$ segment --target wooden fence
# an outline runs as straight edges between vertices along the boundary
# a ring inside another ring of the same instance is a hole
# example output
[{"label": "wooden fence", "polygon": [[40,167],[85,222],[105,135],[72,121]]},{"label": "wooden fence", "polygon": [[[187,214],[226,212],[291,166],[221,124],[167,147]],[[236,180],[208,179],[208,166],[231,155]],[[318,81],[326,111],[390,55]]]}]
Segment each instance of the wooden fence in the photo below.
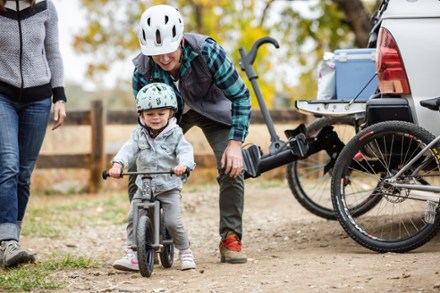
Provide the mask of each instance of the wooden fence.
[{"label": "wooden fence", "polygon": [[[88,192],[93,193],[98,192],[102,182],[101,174],[103,169],[109,167],[108,163],[115,154],[105,154],[105,133],[104,129],[105,125],[124,125],[133,124],[138,114],[134,111],[117,111],[119,110],[106,111],[102,101],[93,101],[90,110],[80,111],[70,111],[64,125],[69,126],[91,125],[91,153],[83,154],[40,155],[37,164],[37,168],[43,169],[60,168],[78,168],[90,170],[90,177],[88,187]],[[278,124],[297,123],[300,121],[305,121],[305,116],[294,110],[271,110],[270,113],[274,123]],[[215,161],[212,155],[199,155],[195,154],[195,161],[199,167],[215,167]],[[264,124],[262,113],[258,110],[252,110],[252,124]]]}]

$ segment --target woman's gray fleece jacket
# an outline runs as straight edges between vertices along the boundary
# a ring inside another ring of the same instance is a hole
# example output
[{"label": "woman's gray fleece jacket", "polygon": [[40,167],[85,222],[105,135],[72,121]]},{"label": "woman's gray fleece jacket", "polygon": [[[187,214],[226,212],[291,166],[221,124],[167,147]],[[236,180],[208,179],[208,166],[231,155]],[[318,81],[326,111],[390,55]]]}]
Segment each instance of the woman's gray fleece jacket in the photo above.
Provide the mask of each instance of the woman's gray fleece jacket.
[{"label": "woman's gray fleece jacket", "polygon": [[54,5],[52,1],[37,0],[35,7],[30,7],[26,1],[10,0],[6,2],[5,10],[0,12],[0,93],[12,100],[24,102],[38,101],[53,96],[53,102],[60,100],[66,101],[64,89],[64,73],[62,57],[59,50],[58,27],[58,16]]}]

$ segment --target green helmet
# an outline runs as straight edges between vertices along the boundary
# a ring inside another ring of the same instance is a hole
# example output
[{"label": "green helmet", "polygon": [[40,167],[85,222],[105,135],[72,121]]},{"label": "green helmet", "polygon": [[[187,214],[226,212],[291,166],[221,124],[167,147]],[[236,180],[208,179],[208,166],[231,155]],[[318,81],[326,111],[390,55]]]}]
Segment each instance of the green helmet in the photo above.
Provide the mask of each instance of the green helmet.
[{"label": "green helmet", "polygon": [[167,84],[155,82],[147,85],[142,88],[138,93],[136,97],[136,101],[137,111],[140,112],[146,110],[158,109],[165,108],[169,108],[176,112],[177,110],[177,102],[176,95],[173,89],[169,86]]}]

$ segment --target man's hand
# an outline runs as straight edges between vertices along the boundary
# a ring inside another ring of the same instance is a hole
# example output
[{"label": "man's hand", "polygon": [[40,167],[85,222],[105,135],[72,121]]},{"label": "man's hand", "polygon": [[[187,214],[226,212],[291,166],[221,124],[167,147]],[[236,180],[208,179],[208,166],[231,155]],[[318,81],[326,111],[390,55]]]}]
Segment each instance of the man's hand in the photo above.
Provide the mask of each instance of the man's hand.
[{"label": "man's hand", "polygon": [[55,122],[52,128],[52,130],[54,130],[60,127],[63,123],[66,117],[66,113],[65,106],[64,102],[60,101],[57,101],[54,106],[54,120]]},{"label": "man's hand", "polygon": [[230,177],[236,177],[240,175],[243,169],[243,164],[242,151],[241,149],[242,145],[242,141],[233,140],[229,140],[228,145],[225,150],[222,156],[221,162],[221,166],[225,169],[225,174],[229,174]]}]

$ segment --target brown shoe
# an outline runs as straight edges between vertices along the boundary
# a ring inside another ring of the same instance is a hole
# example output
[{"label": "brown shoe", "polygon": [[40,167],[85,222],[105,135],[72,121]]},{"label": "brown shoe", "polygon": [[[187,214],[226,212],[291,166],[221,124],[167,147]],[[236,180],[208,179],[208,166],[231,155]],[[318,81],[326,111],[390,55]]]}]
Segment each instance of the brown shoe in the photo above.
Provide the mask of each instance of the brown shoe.
[{"label": "brown shoe", "polygon": [[242,245],[240,240],[238,236],[233,232],[228,232],[227,237],[222,241],[221,241],[219,246],[221,257],[221,262],[223,263],[225,262],[234,264],[239,263],[247,263],[247,258],[242,251]]}]

